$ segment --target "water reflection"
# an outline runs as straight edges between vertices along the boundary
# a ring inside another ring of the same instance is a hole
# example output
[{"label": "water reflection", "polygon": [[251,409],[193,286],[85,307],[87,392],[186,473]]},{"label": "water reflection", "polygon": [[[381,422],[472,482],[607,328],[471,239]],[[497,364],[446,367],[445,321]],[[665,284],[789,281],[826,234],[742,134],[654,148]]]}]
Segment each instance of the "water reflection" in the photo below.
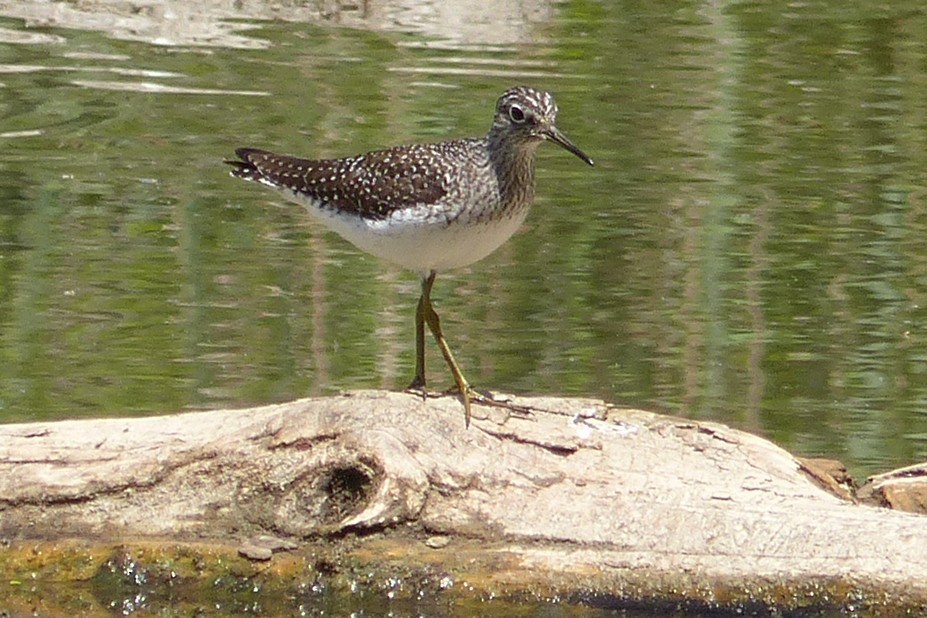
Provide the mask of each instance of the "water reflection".
[{"label": "water reflection", "polygon": [[[596,159],[596,169],[580,169],[563,152],[540,151],[537,203],[523,230],[489,259],[438,281],[434,297],[465,372],[480,387],[503,391],[586,395],[729,423],[768,435],[794,451],[844,458],[858,473],[925,459],[927,253],[925,235],[927,79],[922,71],[927,18],[917,6],[880,7],[878,14],[856,15],[841,5],[792,6],[786,13],[753,2],[729,7],[636,5],[510,4],[496,29],[484,29],[485,16],[471,16],[460,29],[421,8],[392,4],[325,17],[364,29],[324,27],[311,7],[295,7],[288,22],[225,23],[226,13],[144,13],[133,18],[135,34],[99,25],[100,11],[34,2],[0,3],[3,41],[0,178],[0,413],[6,419],[137,413],[268,402],[348,388],[405,386],[413,369],[411,313],[417,296],[417,279],[356,252],[280,199],[228,180],[220,161],[243,143],[320,157],[348,155],[384,145],[485,132],[497,94],[515,82],[528,82],[556,92],[563,129]],[[431,368],[442,366],[429,348]]]},{"label": "water reflection", "polygon": [[[277,20],[295,23],[320,23],[366,30],[411,33],[426,37],[430,48],[465,50],[507,49],[515,45],[536,44],[543,41],[543,26],[555,18],[555,3],[548,0],[498,0],[490,4],[453,0],[436,3],[413,0],[397,0],[354,3],[290,3],[282,6],[271,3],[249,3],[244,6],[182,0],[163,0],[156,4],[132,1],[116,4],[51,5],[39,0],[17,0],[13,2],[0,2],[0,15],[24,20],[29,26],[98,30],[123,40],[139,41],[162,46],[208,46],[248,49],[268,47],[268,42],[241,32],[257,28],[256,22]],[[0,39],[24,43],[49,42],[14,30],[0,31]]]}]

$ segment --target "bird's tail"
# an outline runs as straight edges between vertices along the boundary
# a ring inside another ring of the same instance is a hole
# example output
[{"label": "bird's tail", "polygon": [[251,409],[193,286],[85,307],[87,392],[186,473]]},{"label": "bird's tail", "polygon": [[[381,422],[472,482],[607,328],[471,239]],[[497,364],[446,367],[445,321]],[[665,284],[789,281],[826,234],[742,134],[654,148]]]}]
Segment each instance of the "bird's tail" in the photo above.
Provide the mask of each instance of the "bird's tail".
[{"label": "bird's tail", "polygon": [[235,154],[240,158],[236,160],[226,160],[223,162],[233,167],[229,173],[235,177],[260,182],[264,180],[265,176],[256,165],[254,161],[256,155],[268,155],[272,153],[259,149],[242,147],[235,150]]}]

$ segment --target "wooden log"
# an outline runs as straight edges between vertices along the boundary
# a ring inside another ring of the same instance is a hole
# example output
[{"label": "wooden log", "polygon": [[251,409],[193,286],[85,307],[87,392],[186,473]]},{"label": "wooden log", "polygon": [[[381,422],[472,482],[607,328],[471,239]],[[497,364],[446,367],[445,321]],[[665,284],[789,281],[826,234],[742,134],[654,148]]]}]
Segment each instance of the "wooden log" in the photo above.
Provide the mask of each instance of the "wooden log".
[{"label": "wooden log", "polygon": [[897,510],[927,514],[927,463],[921,463],[870,477],[856,494],[861,501],[872,505],[883,506]]},{"label": "wooden log", "polygon": [[458,399],[373,391],[242,410],[209,411],[158,417],[0,425],[0,534],[7,542],[1,554],[27,539],[82,538],[104,543],[165,539],[232,544],[262,535],[304,544],[316,540],[345,545],[336,555],[361,561],[388,554],[391,560],[436,564],[458,578],[467,575],[482,592],[545,590],[605,605],[632,600],[676,597],[711,606],[727,601],[793,607],[826,599],[836,607],[865,604],[896,610],[927,607],[927,517],[856,504],[827,492],[799,460],[764,439],[717,424],[663,416],[586,399],[522,398],[475,406],[473,424],[466,429]]}]

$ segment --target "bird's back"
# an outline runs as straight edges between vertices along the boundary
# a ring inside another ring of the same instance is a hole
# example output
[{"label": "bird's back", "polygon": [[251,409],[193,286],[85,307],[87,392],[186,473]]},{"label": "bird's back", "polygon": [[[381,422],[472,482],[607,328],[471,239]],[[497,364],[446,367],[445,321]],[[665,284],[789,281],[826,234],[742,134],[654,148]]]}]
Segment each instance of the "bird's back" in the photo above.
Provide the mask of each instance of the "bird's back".
[{"label": "bird's back", "polygon": [[315,209],[376,222],[397,217],[435,224],[449,223],[459,217],[467,205],[480,212],[498,206],[498,183],[490,164],[485,139],[471,138],[434,143],[399,146],[346,158],[313,160],[248,148],[235,150],[240,160],[229,162],[234,166],[233,175],[279,189],[288,197]]}]

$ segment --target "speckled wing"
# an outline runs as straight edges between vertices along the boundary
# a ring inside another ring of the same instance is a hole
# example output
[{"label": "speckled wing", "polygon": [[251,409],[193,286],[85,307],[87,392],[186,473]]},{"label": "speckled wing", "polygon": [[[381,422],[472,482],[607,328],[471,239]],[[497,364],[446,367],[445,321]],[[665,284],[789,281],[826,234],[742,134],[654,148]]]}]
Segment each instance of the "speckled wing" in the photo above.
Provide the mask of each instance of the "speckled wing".
[{"label": "speckled wing", "polygon": [[251,148],[240,148],[235,151],[240,160],[225,161],[233,167],[231,174],[236,177],[257,182],[292,193],[293,197],[306,201],[319,208],[353,214],[372,220],[386,219],[395,210],[418,205],[437,204],[447,193],[447,175],[433,165],[435,147],[431,145],[418,145],[385,149],[350,158],[310,160]]}]

